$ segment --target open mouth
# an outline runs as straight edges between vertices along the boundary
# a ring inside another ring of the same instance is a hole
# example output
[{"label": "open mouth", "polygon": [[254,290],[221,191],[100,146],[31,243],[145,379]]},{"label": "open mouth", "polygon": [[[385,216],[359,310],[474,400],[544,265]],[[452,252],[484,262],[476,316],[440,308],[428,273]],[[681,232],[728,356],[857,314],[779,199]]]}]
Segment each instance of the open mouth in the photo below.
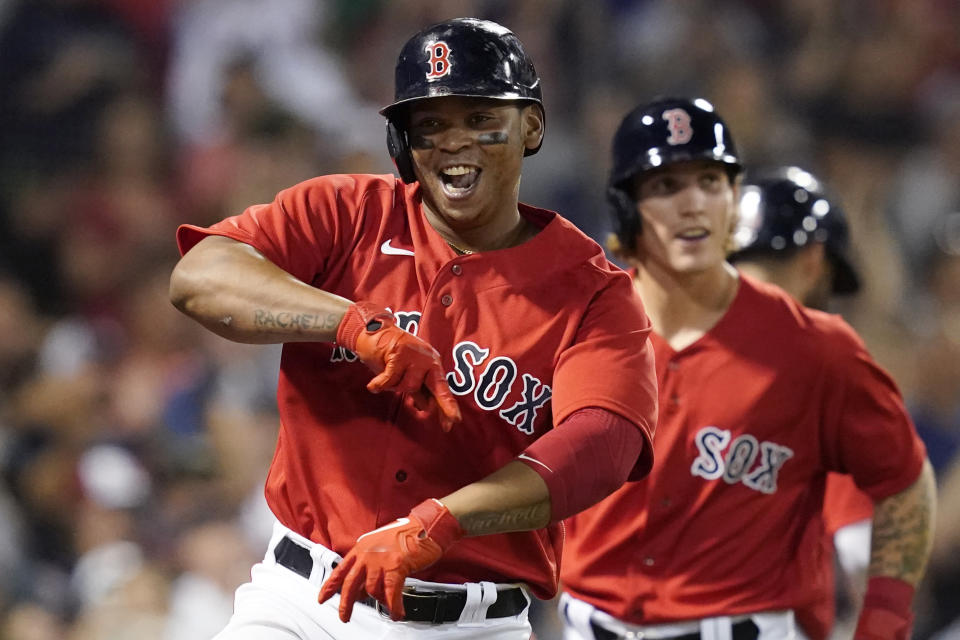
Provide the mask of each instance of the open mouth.
[{"label": "open mouth", "polygon": [[465,165],[457,165],[442,169],[439,173],[443,189],[447,196],[453,199],[460,199],[468,196],[478,183],[482,170],[477,167]]},{"label": "open mouth", "polygon": [[696,241],[701,240],[709,236],[710,232],[706,228],[700,227],[693,227],[695,228],[686,229],[676,234],[676,238],[687,241]]}]

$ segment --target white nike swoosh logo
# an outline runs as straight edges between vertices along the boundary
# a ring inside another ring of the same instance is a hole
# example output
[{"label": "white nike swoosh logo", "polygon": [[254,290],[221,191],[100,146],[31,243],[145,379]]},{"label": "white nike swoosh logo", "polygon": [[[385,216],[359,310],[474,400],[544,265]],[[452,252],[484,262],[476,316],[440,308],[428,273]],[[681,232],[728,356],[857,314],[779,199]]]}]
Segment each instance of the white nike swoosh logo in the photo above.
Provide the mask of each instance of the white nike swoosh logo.
[{"label": "white nike swoosh logo", "polygon": [[391,238],[382,243],[380,248],[382,253],[386,255],[398,255],[413,256],[415,255],[413,251],[405,249],[397,248],[391,246]]}]

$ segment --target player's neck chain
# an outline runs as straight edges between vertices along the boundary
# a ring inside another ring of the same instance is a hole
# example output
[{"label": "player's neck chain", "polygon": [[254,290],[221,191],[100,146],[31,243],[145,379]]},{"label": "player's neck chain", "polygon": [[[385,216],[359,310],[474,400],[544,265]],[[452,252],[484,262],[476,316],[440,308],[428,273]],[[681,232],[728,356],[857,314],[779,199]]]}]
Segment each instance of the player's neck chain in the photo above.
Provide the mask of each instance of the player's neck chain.
[{"label": "player's neck chain", "polygon": [[474,251],[460,248],[449,241],[446,241],[448,245],[452,249],[459,255],[470,255],[474,253]]},{"label": "player's neck chain", "polygon": [[[506,248],[515,246],[528,239],[531,235],[528,223],[522,219],[510,236],[509,239],[500,246],[494,248]],[[476,253],[476,251],[462,248],[450,241],[445,239],[446,243],[459,255],[470,255]]]}]

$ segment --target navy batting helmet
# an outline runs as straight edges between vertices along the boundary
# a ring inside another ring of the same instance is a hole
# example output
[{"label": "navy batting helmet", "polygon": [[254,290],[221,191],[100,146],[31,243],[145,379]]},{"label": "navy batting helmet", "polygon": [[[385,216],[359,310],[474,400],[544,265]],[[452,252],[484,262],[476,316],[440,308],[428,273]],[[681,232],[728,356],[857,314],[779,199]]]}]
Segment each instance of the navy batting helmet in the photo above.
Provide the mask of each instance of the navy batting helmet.
[{"label": "navy batting helmet", "polygon": [[788,255],[793,251],[814,242],[824,243],[826,256],[833,266],[832,290],[836,294],[850,294],[858,291],[860,284],[859,276],[847,257],[849,231],[844,212],[836,200],[828,196],[822,183],[810,173],[796,167],[786,167],[758,174],[756,178],[749,176],[742,189],[739,223],[734,236],[738,250],[730,256],[731,261],[754,255]]},{"label": "navy batting helmet", "polygon": [[631,186],[634,177],[647,171],[682,161],[705,159],[725,164],[732,179],[741,172],[742,166],[728,127],[709,102],[703,99],[662,98],[635,108],[623,119],[613,139],[613,164],[608,181],[607,198],[612,210],[615,231],[623,247],[634,249],[636,235],[640,230],[640,220],[634,202]]},{"label": "navy batting helmet", "polygon": [[[412,37],[401,50],[395,70],[395,100],[379,112],[387,118],[387,146],[402,178],[407,183],[416,181],[410,156],[405,121],[405,107],[414,101],[427,98],[447,96],[481,97],[535,103],[543,107],[539,78],[533,64],[516,35],[508,29],[494,22],[470,18],[457,18],[428,27]],[[525,155],[533,155],[539,147],[525,151]]]}]

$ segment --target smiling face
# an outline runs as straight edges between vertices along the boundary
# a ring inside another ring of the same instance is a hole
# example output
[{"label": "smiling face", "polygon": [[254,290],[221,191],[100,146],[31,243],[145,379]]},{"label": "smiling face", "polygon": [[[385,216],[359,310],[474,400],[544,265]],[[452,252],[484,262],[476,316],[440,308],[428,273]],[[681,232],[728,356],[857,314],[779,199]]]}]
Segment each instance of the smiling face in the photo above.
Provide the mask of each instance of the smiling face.
[{"label": "smiling face", "polygon": [[493,99],[450,96],[415,101],[410,108],[408,115],[408,130],[414,168],[422,189],[424,205],[452,229],[471,230],[508,218],[515,223],[517,212],[517,197],[524,151],[539,144],[543,131],[542,113],[537,105],[519,105],[515,102]]},{"label": "smiling face", "polygon": [[635,197],[637,209],[641,218],[642,231],[637,238],[637,260],[647,269],[661,269],[678,274],[693,274],[722,268],[727,254],[728,241],[735,219],[738,186],[731,184],[725,165],[710,161],[689,161],[674,164],[645,173],[635,184]]}]

